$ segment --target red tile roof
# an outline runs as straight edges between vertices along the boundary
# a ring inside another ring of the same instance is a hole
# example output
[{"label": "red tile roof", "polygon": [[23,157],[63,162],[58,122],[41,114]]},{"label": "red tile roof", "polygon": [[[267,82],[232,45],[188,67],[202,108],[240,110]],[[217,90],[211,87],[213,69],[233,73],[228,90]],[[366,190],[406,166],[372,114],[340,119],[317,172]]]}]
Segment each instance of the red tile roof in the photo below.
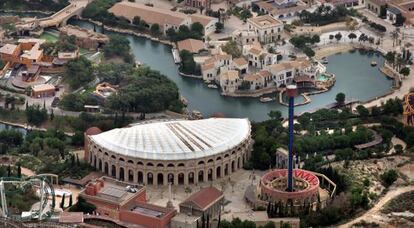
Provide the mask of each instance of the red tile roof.
[{"label": "red tile roof", "polygon": [[193,194],[180,204],[189,204],[187,203],[193,204],[203,210],[207,208],[207,207],[221,198],[225,196],[223,194],[221,191],[214,187],[205,187],[207,188],[203,188],[199,191]]},{"label": "red tile roof", "polygon": [[85,135],[94,135],[102,133],[102,131],[97,127],[91,127],[87,129],[85,133],[87,134]]}]

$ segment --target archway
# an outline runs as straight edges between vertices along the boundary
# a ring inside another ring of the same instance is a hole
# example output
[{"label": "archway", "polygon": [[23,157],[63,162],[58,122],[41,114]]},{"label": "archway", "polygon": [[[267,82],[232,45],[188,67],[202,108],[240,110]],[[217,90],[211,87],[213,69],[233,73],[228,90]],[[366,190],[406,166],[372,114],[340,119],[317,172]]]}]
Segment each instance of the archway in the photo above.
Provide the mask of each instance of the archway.
[{"label": "archway", "polygon": [[168,177],[168,183],[172,183],[170,184],[174,185],[174,174],[170,173],[169,173],[167,177]]},{"label": "archway", "polygon": [[235,170],[235,161],[233,160],[231,164],[231,171],[234,172]]},{"label": "archway", "polygon": [[128,170],[128,180],[129,182],[133,182],[134,180],[134,175],[132,170]]},{"label": "archway", "polygon": [[184,184],[184,180],[185,178],[184,173],[179,173],[178,176],[178,183],[179,185],[183,185]]},{"label": "archway", "polygon": [[138,171],[138,183],[143,183],[143,173],[140,171]]},{"label": "archway", "polygon": [[125,179],[124,174],[125,176],[124,172],[124,168],[122,167],[120,167],[119,172],[119,180],[124,181]]},{"label": "archway", "polygon": [[201,169],[198,173],[198,182],[204,182],[204,173]]},{"label": "archway", "polygon": [[237,169],[240,169],[241,165],[241,160],[239,156],[237,164]]},{"label": "archway", "polygon": [[216,178],[221,178],[221,166],[218,166],[216,169]]},{"label": "archway", "polygon": [[208,171],[208,181],[212,181],[213,179],[213,170],[210,168]]},{"label": "archway", "polygon": [[188,183],[190,184],[194,184],[194,173],[192,172],[191,171],[188,175]]},{"label": "archway", "polygon": [[225,164],[224,172],[224,176],[227,176],[229,174],[228,171],[228,164]]},{"label": "archway", "polygon": [[99,159],[98,166],[98,170],[101,171],[102,171],[102,161],[103,160]]},{"label": "archway", "polygon": [[147,176],[147,183],[148,185],[152,185],[153,183],[153,174],[152,173],[148,173]]},{"label": "archway", "polygon": [[97,159],[95,154],[93,157],[93,167],[95,167],[96,169],[97,165]]},{"label": "archway", "polygon": [[111,168],[111,175],[112,177],[116,177],[116,169],[115,165],[112,165]]},{"label": "archway", "polygon": [[109,163],[105,162],[104,169],[104,173],[107,175],[109,175],[109,171],[108,168],[109,170],[108,164]]},{"label": "archway", "polygon": [[163,175],[162,173],[158,173],[157,176],[157,185],[163,185],[164,184],[164,180]]}]

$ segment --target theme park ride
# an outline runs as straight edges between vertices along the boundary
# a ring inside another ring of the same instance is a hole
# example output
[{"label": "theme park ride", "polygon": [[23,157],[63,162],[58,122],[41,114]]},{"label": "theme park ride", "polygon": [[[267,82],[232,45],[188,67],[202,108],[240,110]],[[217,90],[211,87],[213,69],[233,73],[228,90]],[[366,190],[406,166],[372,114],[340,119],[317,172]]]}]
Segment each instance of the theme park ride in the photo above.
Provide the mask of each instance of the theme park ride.
[{"label": "theme park ride", "polygon": [[[55,198],[54,200],[55,195],[53,186],[50,183],[45,176],[38,175],[25,178],[1,177],[0,180],[0,216],[3,218],[9,218],[17,220],[22,220],[27,219],[31,220],[35,219],[40,221],[49,218],[53,213],[55,205],[54,206]],[[23,212],[22,216],[13,214],[9,211],[8,206],[8,201],[13,199],[7,199],[11,192],[11,191],[28,190],[28,189],[32,190],[36,193],[39,198],[39,202],[33,205],[30,211],[25,213],[27,215],[23,217]],[[12,186],[15,188],[10,188],[7,186]],[[53,200],[50,205],[49,200]]]},{"label": "theme park ride", "polygon": [[257,197],[254,201],[255,206],[270,206],[279,212],[275,214],[284,214],[284,216],[295,216],[306,211],[316,210],[325,206],[327,201],[331,199],[334,195],[336,190],[336,184],[324,175],[311,171],[295,168],[293,147],[294,137],[294,102],[297,91],[296,85],[287,85],[286,90],[289,100],[289,137],[287,163],[287,167],[280,169],[273,169],[264,174],[260,180],[255,193]]}]

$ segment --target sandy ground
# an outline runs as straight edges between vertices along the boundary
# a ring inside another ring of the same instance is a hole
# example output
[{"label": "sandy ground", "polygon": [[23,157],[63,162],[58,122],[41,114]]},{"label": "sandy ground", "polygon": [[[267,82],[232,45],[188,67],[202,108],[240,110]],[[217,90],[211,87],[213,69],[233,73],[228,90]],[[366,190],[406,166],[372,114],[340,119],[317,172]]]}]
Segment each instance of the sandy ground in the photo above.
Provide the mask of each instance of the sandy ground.
[{"label": "sandy ground", "polygon": [[[256,186],[262,174],[262,172],[255,171],[255,177],[252,181],[252,171],[238,170],[238,171],[230,175],[230,179],[223,178],[223,180],[219,182],[212,184],[217,188],[224,191],[225,199],[230,202],[225,206],[223,218],[231,218],[233,212],[247,212],[251,211],[250,207],[244,200],[244,194],[246,187],[253,183]],[[168,186],[161,187],[147,186],[147,197],[150,203],[162,206],[166,206],[169,198]],[[203,183],[203,184],[190,187],[191,193],[185,193],[185,186],[172,186],[172,201],[175,208],[178,209],[178,204],[185,199],[192,193],[198,191],[202,187],[206,187],[212,185],[209,183]],[[231,183],[234,183],[233,187]]]},{"label": "sandy ground", "polygon": [[392,199],[403,193],[411,191],[414,191],[414,186],[406,186],[408,187],[403,187],[389,190],[382,198],[381,196],[380,200],[374,205],[375,206],[366,212],[366,213],[359,217],[345,224],[338,226],[339,228],[343,228],[352,227],[352,223],[353,224],[357,223],[363,220],[367,222],[372,222],[385,224],[388,221],[386,216],[382,215],[380,211],[384,205]]},{"label": "sandy ground", "polygon": [[351,45],[347,43],[339,43],[341,44],[337,44],[320,48],[320,49],[315,50],[315,58],[318,59],[332,55],[339,53],[345,52],[349,51],[353,49],[352,45]]}]

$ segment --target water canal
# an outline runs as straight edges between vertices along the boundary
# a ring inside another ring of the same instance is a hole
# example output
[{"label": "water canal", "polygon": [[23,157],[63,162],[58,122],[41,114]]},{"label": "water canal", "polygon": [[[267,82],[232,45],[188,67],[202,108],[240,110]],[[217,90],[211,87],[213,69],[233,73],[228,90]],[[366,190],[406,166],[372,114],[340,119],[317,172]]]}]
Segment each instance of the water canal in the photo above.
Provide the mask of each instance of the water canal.
[{"label": "water canal", "polygon": [[[278,110],[287,116],[287,108],[281,105],[277,102],[261,103],[258,98],[234,98],[221,96],[218,90],[208,88],[201,80],[181,77],[178,73],[178,66],[174,63],[171,52],[171,47],[142,37],[138,37],[130,35],[124,35],[129,39],[134,56],[139,61],[160,72],[165,75],[176,83],[181,93],[189,102],[189,110],[200,110],[207,117],[214,113],[219,112],[224,113],[226,117],[246,117],[254,121],[259,121],[267,119],[267,113],[272,110]],[[371,61],[376,61],[380,67],[383,63],[384,59],[381,55],[373,53],[364,53],[357,51],[334,55],[329,57],[328,72],[336,74],[336,84],[329,92],[311,96],[312,102],[309,104],[295,108],[297,113],[314,110],[334,102],[336,94],[343,91],[349,99],[364,101],[380,96],[388,92],[392,85],[392,80],[387,79],[379,70],[379,68],[370,66]],[[83,21],[75,20],[71,20],[70,24],[77,25],[84,28],[93,29],[93,24]],[[96,25],[96,29],[99,33],[100,28]]]}]

